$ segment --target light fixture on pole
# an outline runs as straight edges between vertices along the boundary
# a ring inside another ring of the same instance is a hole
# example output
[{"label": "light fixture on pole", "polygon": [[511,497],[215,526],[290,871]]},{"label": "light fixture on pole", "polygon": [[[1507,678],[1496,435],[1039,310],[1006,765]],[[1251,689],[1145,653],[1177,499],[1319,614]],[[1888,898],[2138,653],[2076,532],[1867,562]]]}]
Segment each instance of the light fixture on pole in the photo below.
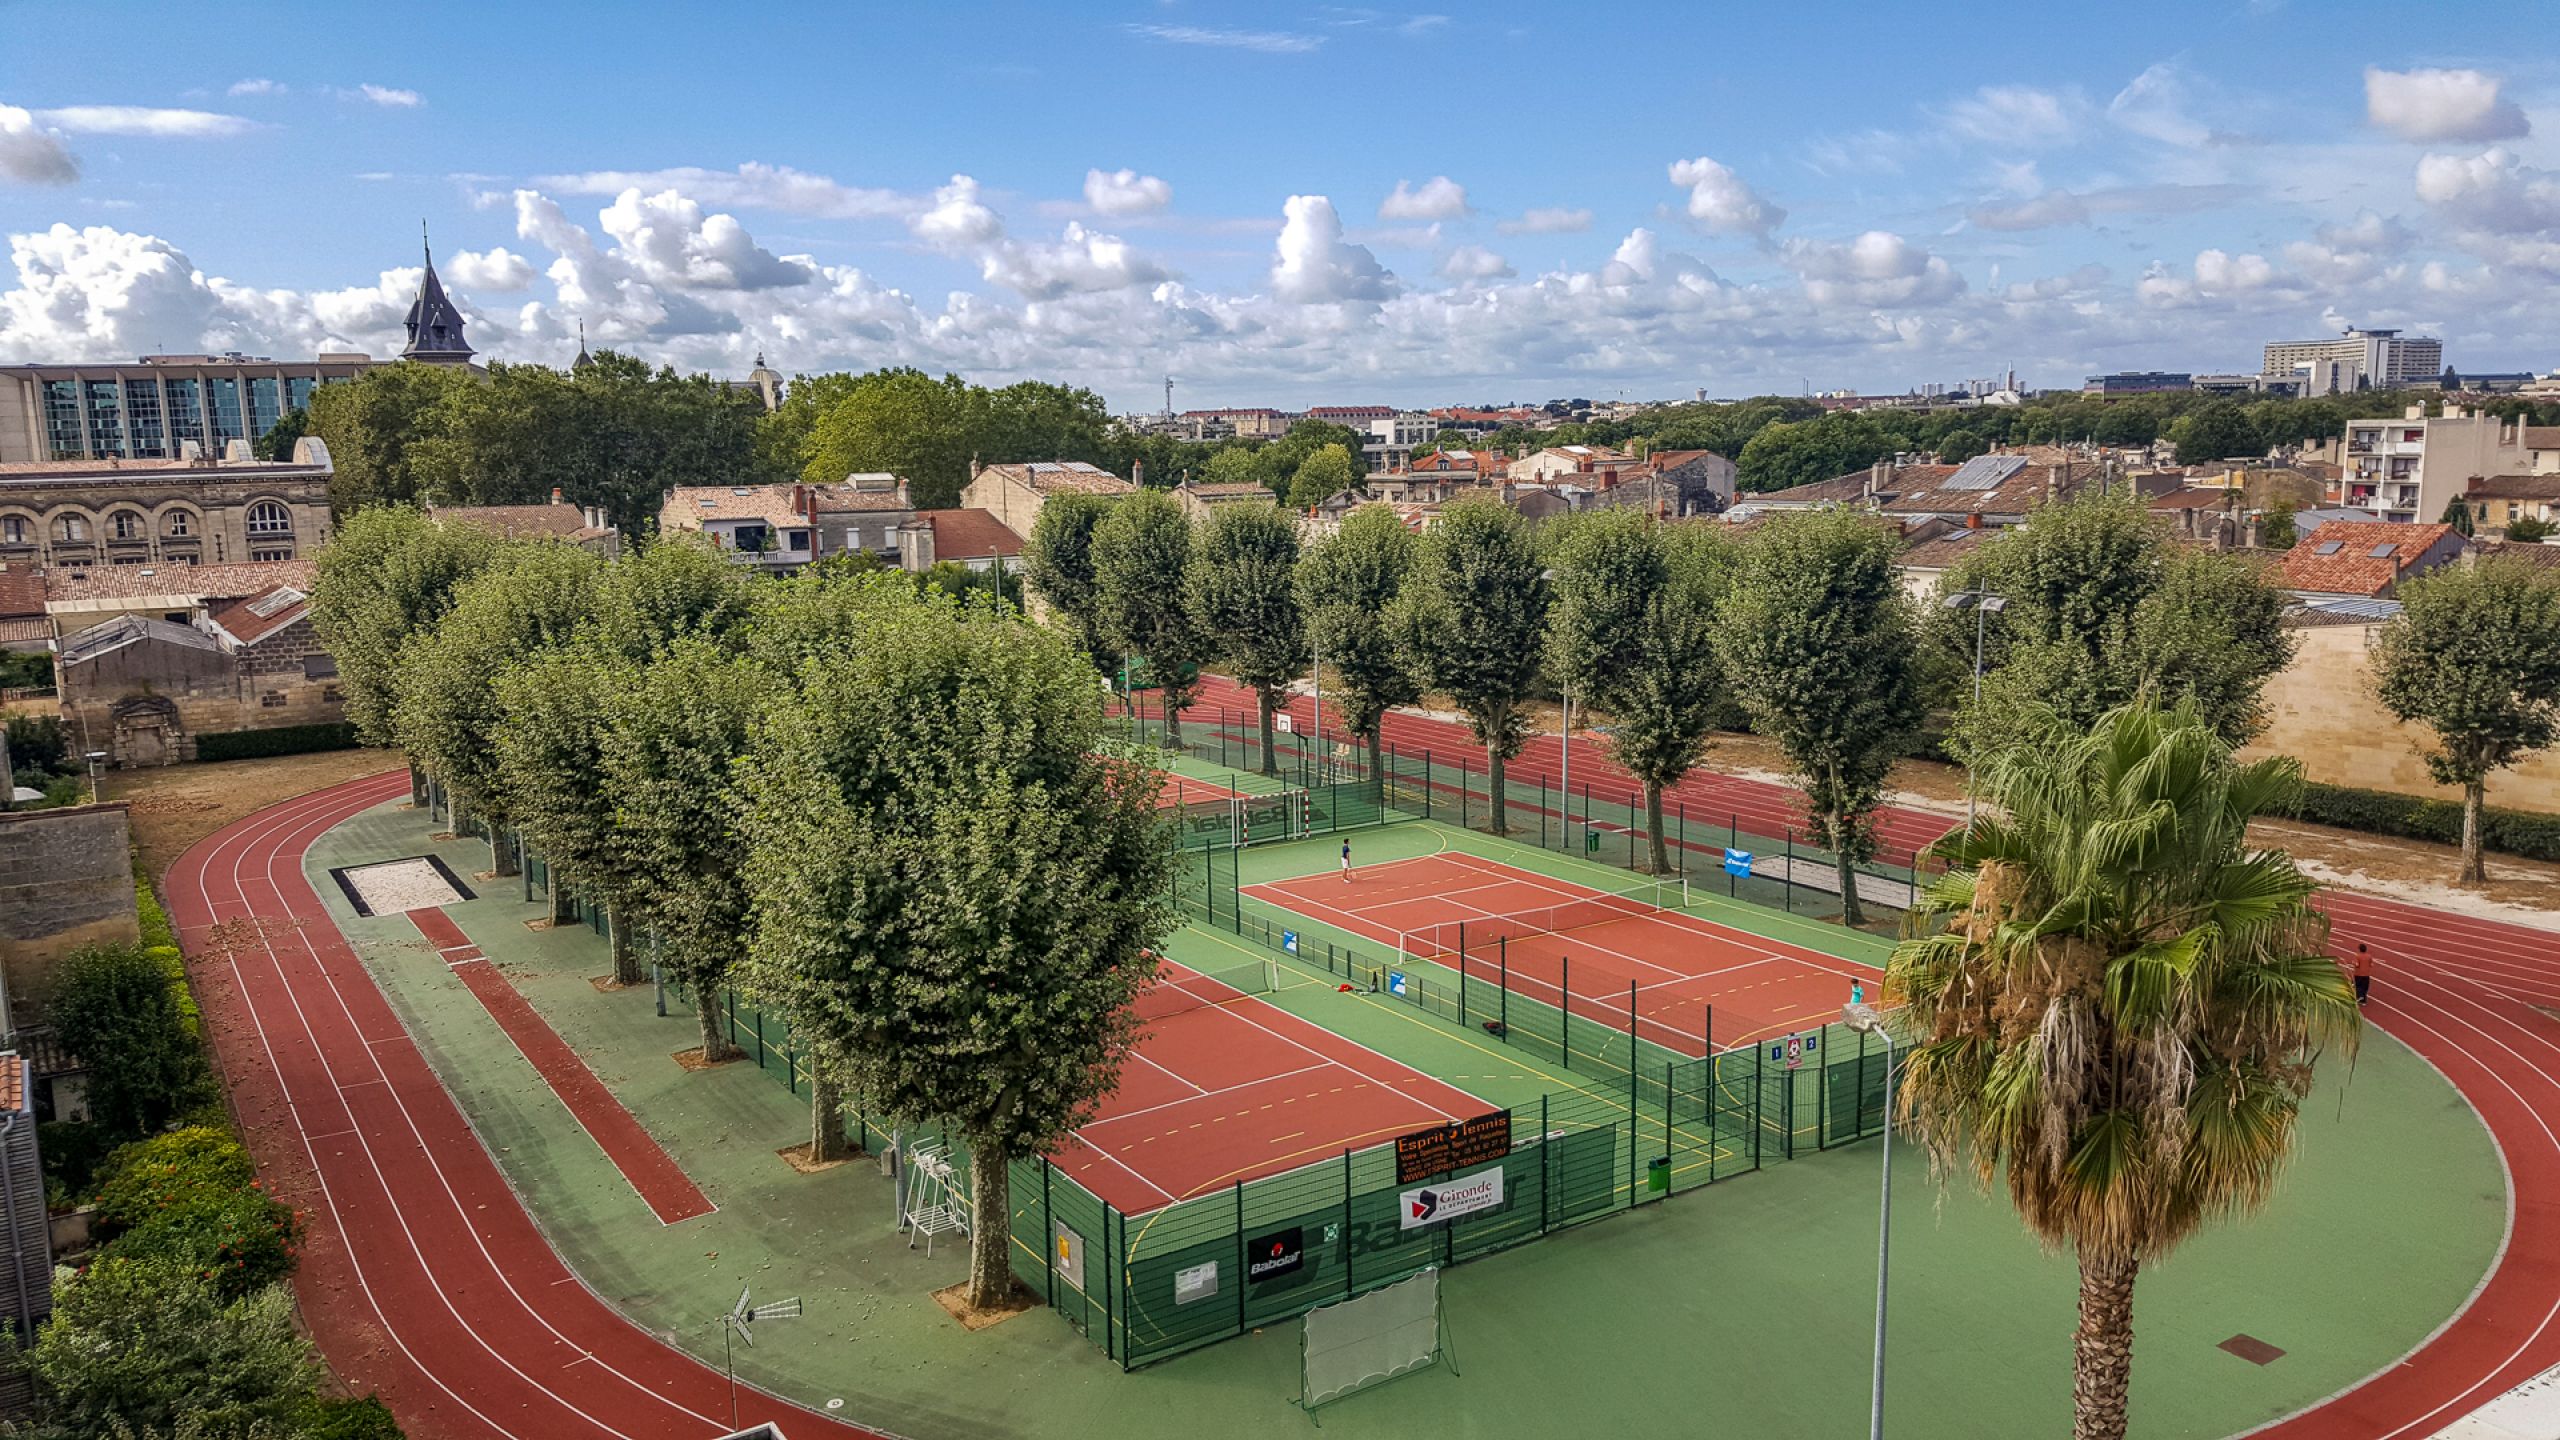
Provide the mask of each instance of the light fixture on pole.
[{"label": "light fixture on pole", "polygon": [[1879,1224],[1879,1258],[1872,1372],[1870,1440],[1882,1440],[1885,1387],[1887,1293],[1890,1248],[1892,1097],[1894,1043],[1891,1032],[1875,1008],[1854,1000],[1842,1007],[1842,1021],[1854,1031],[1876,1034],[1886,1044],[1881,1196]]},{"label": "light fixture on pole", "polygon": [[[2007,598],[1980,588],[1946,595],[1942,602],[1945,608],[1958,611],[1971,609],[1976,613],[1977,625],[1973,672],[1973,704],[1978,715],[1980,705],[1984,655],[1985,616],[2005,610]],[[1967,829],[1971,829],[1974,821],[1976,804],[1972,785],[1968,783]]]},{"label": "light fixture on pole", "polygon": [[724,1352],[730,1393],[733,1429],[739,1423],[732,1340],[743,1341],[752,1347],[752,1326],[758,1321],[799,1317],[802,1313],[802,1301],[797,1297],[756,1306],[751,1304],[751,1287],[743,1287],[732,1310],[718,1319],[724,1333]]}]

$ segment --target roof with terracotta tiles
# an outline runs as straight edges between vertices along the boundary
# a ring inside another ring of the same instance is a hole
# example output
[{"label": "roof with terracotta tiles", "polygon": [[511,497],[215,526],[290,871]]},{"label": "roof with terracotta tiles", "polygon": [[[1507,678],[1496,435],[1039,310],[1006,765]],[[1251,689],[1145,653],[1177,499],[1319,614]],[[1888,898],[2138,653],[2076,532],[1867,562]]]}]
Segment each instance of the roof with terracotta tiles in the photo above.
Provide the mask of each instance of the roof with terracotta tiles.
[{"label": "roof with terracotta tiles", "polygon": [[430,518],[449,523],[471,524],[490,530],[504,538],[552,538],[575,540],[601,538],[612,531],[588,526],[582,508],[563,503],[499,506],[429,507]]},{"label": "roof with terracotta tiles", "polygon": [[42,571],[30,566],[0,566],[0,620],[43,615],[46,597],[46,585]]},{"label": "roof with terracotta tiles", "polygon": [[[2280,566],[2281,583],[2290,589],[2326,594],[2376,596],[2387,592],[2412,565],[2454,532],[2447,524],[2333,521],[2320,525],[2285,552]],[[2393,547],[2387,555],[2373,553],[2385,546]]]},{"label": "roof with terracotta tiles", "polygon": [[2514,559],[2543,569],[2560,569],[2560,544],[2531,543],[2512,541],[2475,541],[2475,548],[2483,560],[2500,559]]},{"label": "roof with terracotta tiles", "polygon": [[1134,492],[1135,485],[1089,463],[1077,461],[1057,462],[1000,463],[983,467],[981,474],[996,474],[1015,483],[1023,484],[1042,495],[1071,491],[1098,494],[1118,494]]},{"label": "roof with terracotta tiles", "polygon": [[309,592],[316,578],[316,564],[309,559],[201,565],[170,563],[136,566],[94,566],[79,576],[57,569],[46,574],[47,602],[173,595],[193,597],[196,603],[211,607],[259,593],[281,583]]},{"label": "roof with terracotta tiles", "polygon": [[0,1111],[21,1112],[27,1110],[27,1100],[24,1063],[16,1051],[0,1052]]},{"label": "roof with terracotta tiles", "polygon": [[759,520],[776,525],[806,523],[794,508],[795,486],[780,484],[736,487],[705,486],[673,488],[660,506],[661,529],[699,529],[707,521]]},{"label": "roof with terracotta tiles", "polygon": [[307,593],[287,585],[277,585],[216,613],[211,622],[231,636],[240,645],[251,645],[302,618],[309,612]]},{"label": "roof with terracotta tiles", "polygon": [[2517,500],[2560,500],[2560,473],[2510,474],[2474,479],[2462,498],[2470,500],[2510,499]]}]

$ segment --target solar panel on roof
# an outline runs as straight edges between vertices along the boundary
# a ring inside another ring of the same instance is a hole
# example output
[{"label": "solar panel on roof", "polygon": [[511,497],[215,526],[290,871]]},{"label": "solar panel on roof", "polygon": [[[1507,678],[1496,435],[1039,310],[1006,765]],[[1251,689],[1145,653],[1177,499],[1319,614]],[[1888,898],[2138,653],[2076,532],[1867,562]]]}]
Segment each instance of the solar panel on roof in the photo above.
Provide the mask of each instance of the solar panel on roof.
[{"label": "solar panel on roof", "polygon": [[2342,548],[2344,542],[2333,540],[2318,543],[2314,548],[2314,553],[2318,555],[2330,555],[2338,553]]},{"label": "solar panel on roof", "polygon": [[2390,558],[2398,548],[2397,543],[2385,543],[2374,546],[2368,553],[2370,558]]},{"label": "solar panel on roof", "polygon": [[306,597],[300,592],[290,587],[281,587],[274,592],[249,603],[247,608],[251,614],[259,618],[270,618],[280,611],[303,601]]},{"label": "solar panel on roof", "polygon": [[1943,484],[1945,489],[1985,491],[1994,489],[2024,468],[2027,462],[2024,456],[2006,455],[1985,455],[1963,462]]}]

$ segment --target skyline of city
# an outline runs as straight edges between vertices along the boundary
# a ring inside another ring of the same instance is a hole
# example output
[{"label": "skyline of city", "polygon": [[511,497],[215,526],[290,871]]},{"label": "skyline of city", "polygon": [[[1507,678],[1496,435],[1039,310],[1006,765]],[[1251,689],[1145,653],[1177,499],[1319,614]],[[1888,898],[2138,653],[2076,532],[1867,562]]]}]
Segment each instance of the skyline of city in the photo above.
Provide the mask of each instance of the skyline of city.
[{"label": "skyline of city", "polygon": [[[175,51],[115,46],[41,11],[16,17],[30,43],[0,61],[0,218],[12,266],[0,279],[0,362],[51,363],[234,349],[292,359],[341,348],[396,355],[422,218],[484,358],[565,364],[578,338],[692,369],[743,375],[761,350],[786,372],[908,364],[994,381],[1033,375],[1096,387],[1116,410],[1195,406],[1878,391],[2014,368],[2030,388],[2068,388],[2101,371],[2249,371],[2264,344],[2370,325],[2439,337],[2459,369],[2550,369],[2560,221],[2549,65],[2492,42],[2410,52],[2399,11],[2263,3],[2066,19],[2035,36],[1878,14],[1813,60],[1782,17],[1634,8],[1602,35],[1548,7],[1503,6],[1471,16],[1166,4],[1101,14],[805,20],[800,44],[773,46],[772,25],[670,39],[573,11],[459,23],[420,47],[396,16],[336,15]],[[1687,70],[1615,65],[1609,37],[1667,33],[1687,22],[1714,50]],[[2430,36],[2493,35],[2450,8]],[[621,94],[710,96],[689,106],[619,103]],[[2277,75],[2243,63],[2274,49],[2288,58]],[[896,46],[902,65],[847,61]]]}]

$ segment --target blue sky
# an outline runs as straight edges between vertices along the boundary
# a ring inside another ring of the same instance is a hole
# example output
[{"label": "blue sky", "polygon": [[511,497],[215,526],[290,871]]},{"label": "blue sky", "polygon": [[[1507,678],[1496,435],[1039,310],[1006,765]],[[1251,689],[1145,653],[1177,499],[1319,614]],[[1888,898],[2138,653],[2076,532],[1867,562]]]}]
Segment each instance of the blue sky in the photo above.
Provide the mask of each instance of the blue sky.
[{"label": "blue sky", "polygon": [[2039,386],[2110,368],[2253,369],[2259,343],[2363,322],[2439,333],[2458,368],[2504,370],[2560,366],[2560,51],[2533,42],[2518,6],[2259,1],[2006,11],[1922,6],[1492,5],[1442,11],[1150,0],[1075,5],[232,7],[0,4],[0,233],[0,361],[121,357],[153,350],[395,350],[423,217],[485,354],[558,362],[582,319],[598,342],[690,367],[739,372],[761,348],[785,371],[908,363],[995,380],[1031,375],[1096,385],[1117,408],[1153,407],[1169,371],[1181,406],[1878,389],[2017,371]]}]

